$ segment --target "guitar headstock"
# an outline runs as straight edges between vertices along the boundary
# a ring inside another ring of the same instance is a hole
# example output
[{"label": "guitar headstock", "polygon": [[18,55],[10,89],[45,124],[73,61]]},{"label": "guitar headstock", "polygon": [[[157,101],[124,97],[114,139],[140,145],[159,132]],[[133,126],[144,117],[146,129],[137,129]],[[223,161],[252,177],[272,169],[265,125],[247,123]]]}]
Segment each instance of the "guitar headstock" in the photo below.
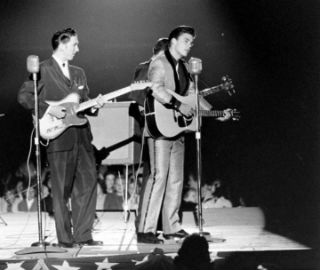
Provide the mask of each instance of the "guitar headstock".
[{"label": "guitar headstock", "polygon": [[149,81],[137,81],[133,82],[130,86],[132,91],[137,90],[142,90],[146,88],[151,86],[153,84]]},{"label": "guitar headstock", "polygon": [[222,81],[221,85],[220,85],[223,90],[227,91],[227,92],[230,96],[235,93],[234,84],[233,86],[232,79],[227,75],[226,75],[222,77],[221,80]]},{"label": "guitar headstock", "polygon": [[231,117],[231,119],[235,121],[239,121],[241,116],[239,111],[237,109],[233,109],[230,111]]}]

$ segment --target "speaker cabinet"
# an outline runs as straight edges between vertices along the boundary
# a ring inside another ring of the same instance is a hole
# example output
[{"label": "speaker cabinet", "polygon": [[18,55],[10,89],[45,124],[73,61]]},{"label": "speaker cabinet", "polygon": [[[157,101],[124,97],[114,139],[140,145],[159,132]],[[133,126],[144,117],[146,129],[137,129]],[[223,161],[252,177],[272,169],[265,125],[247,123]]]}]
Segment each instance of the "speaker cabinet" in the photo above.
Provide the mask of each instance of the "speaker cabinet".
[{"label": "speaker cabinet", "polygon": [[131,102],[117,102],[113,103],[106,103],[99,111],[98,115],[94,117],[88,117],[90,123],[93,136],[93,145],[100,151],[104,146],[110,153],[102,162],[102,164],[110,165],[131,164],[135,164],[139,162],[141,146],[141,132],[137,121],[131,116],[129,116],[129,108],[135,103]]}]

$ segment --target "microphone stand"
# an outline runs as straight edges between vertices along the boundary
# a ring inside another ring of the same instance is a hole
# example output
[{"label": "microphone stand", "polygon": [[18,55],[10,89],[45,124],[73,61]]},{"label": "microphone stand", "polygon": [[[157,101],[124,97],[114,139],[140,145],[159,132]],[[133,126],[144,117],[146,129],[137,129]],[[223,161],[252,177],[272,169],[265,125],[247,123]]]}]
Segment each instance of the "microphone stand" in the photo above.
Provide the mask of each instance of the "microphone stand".
[{"label": "microphone stand", "polygon": [[225,241],[225,239],[215,238],[212,237],[209,232],[204,232],[203,229],[203,219],[201,195],[202,170],[202,166],[201,143],[201,123],[200,106],[200,102],[198,84],[198,76],[201,71],[202,67],[202,63],[201,62],[197,64],[200,66],[198,70],[193,70],[191,67],[191,71],[190,73],[194,75],[194,81],[196,96],[196,105],[195,109],[196,125],[196,130],[195,135],[197,150],[197,176],[198,206],[198,221],[199,235],[203,236],[208,242],[220,243]]},{"label": "microphone stand", "polygon": [[34,91],[34,96],[35,104],[34,108],[35,114],[34,120],[35,128],[35,136],[34,140],[35,148],[36,164],[37,186],[37,206],[38,228],[38,235],[39,241],[31,244],[31,247],[23,249],[19,251],[15,252],[15,254],[20,255],[38,253],[60,253],[67,252],[67,250],[51,246],[47,241],[46,243],[43,239],[42,217],[41,202],[41,189],[42,185],[41,180],[41,165],[40,148],[39,141],[40,143],[39,128],[39,107],[38,103],[37,82],[37,73],[33,71],[32,75]]}]

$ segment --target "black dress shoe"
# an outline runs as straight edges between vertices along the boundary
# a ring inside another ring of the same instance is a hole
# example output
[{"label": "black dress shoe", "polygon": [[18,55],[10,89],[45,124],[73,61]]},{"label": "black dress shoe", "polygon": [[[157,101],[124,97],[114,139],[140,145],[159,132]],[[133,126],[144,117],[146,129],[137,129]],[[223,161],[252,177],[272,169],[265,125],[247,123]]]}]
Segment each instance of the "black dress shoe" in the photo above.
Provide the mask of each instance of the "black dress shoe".
[{"label": "black dress shoe", "polygon": [[80,242],[78,244],[82,246],[102,246],[103,244],[103,242],[101,241],[90,239],[89,240]]},{"label": "black dress shoe", "polygon": [[163,237],[166,239],[183,238],[187,237],[189,234],[184,230],[182,229],[178,231],[178,232],[170,234],[163,234]]},{"label": "black dress shoe", "polygon": [[61,242],[57,242],[59,243],[54,243],[53,245],[54,247],[69,248],[75,248],[79,247],[79,245],[75,243],[69,243]]},{"label": "black dress shoe", "polygon": [[163,240],[157,238],[157,237],[154,233],[150,232],[148,233],[137,233],[137,242],[139,243],[156,244],[162,244],[163,242]]}]

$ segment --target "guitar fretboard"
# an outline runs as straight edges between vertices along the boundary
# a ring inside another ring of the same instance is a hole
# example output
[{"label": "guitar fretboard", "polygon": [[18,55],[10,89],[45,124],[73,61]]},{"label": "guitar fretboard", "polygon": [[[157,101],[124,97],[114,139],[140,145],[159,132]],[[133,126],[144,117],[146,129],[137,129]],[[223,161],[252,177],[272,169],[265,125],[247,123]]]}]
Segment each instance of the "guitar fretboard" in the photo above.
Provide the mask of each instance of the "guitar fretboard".
[{"label": "guitar fretboard", "polygon": [[209,117],[222,117],[224,116],[224,112],[219,110],[215,110],[211,111],[202,110],[198,113],[200,113],[200,116]]},{"label": "guitar fretboard", "polygon": [[222,89],[223,91],[223,87],[222,85],[218,85],[210,88],[202,89],[204,90],[200,91],[200,95],[203,96],[203,97],[208,95],[217,93],[221,91]]}]

